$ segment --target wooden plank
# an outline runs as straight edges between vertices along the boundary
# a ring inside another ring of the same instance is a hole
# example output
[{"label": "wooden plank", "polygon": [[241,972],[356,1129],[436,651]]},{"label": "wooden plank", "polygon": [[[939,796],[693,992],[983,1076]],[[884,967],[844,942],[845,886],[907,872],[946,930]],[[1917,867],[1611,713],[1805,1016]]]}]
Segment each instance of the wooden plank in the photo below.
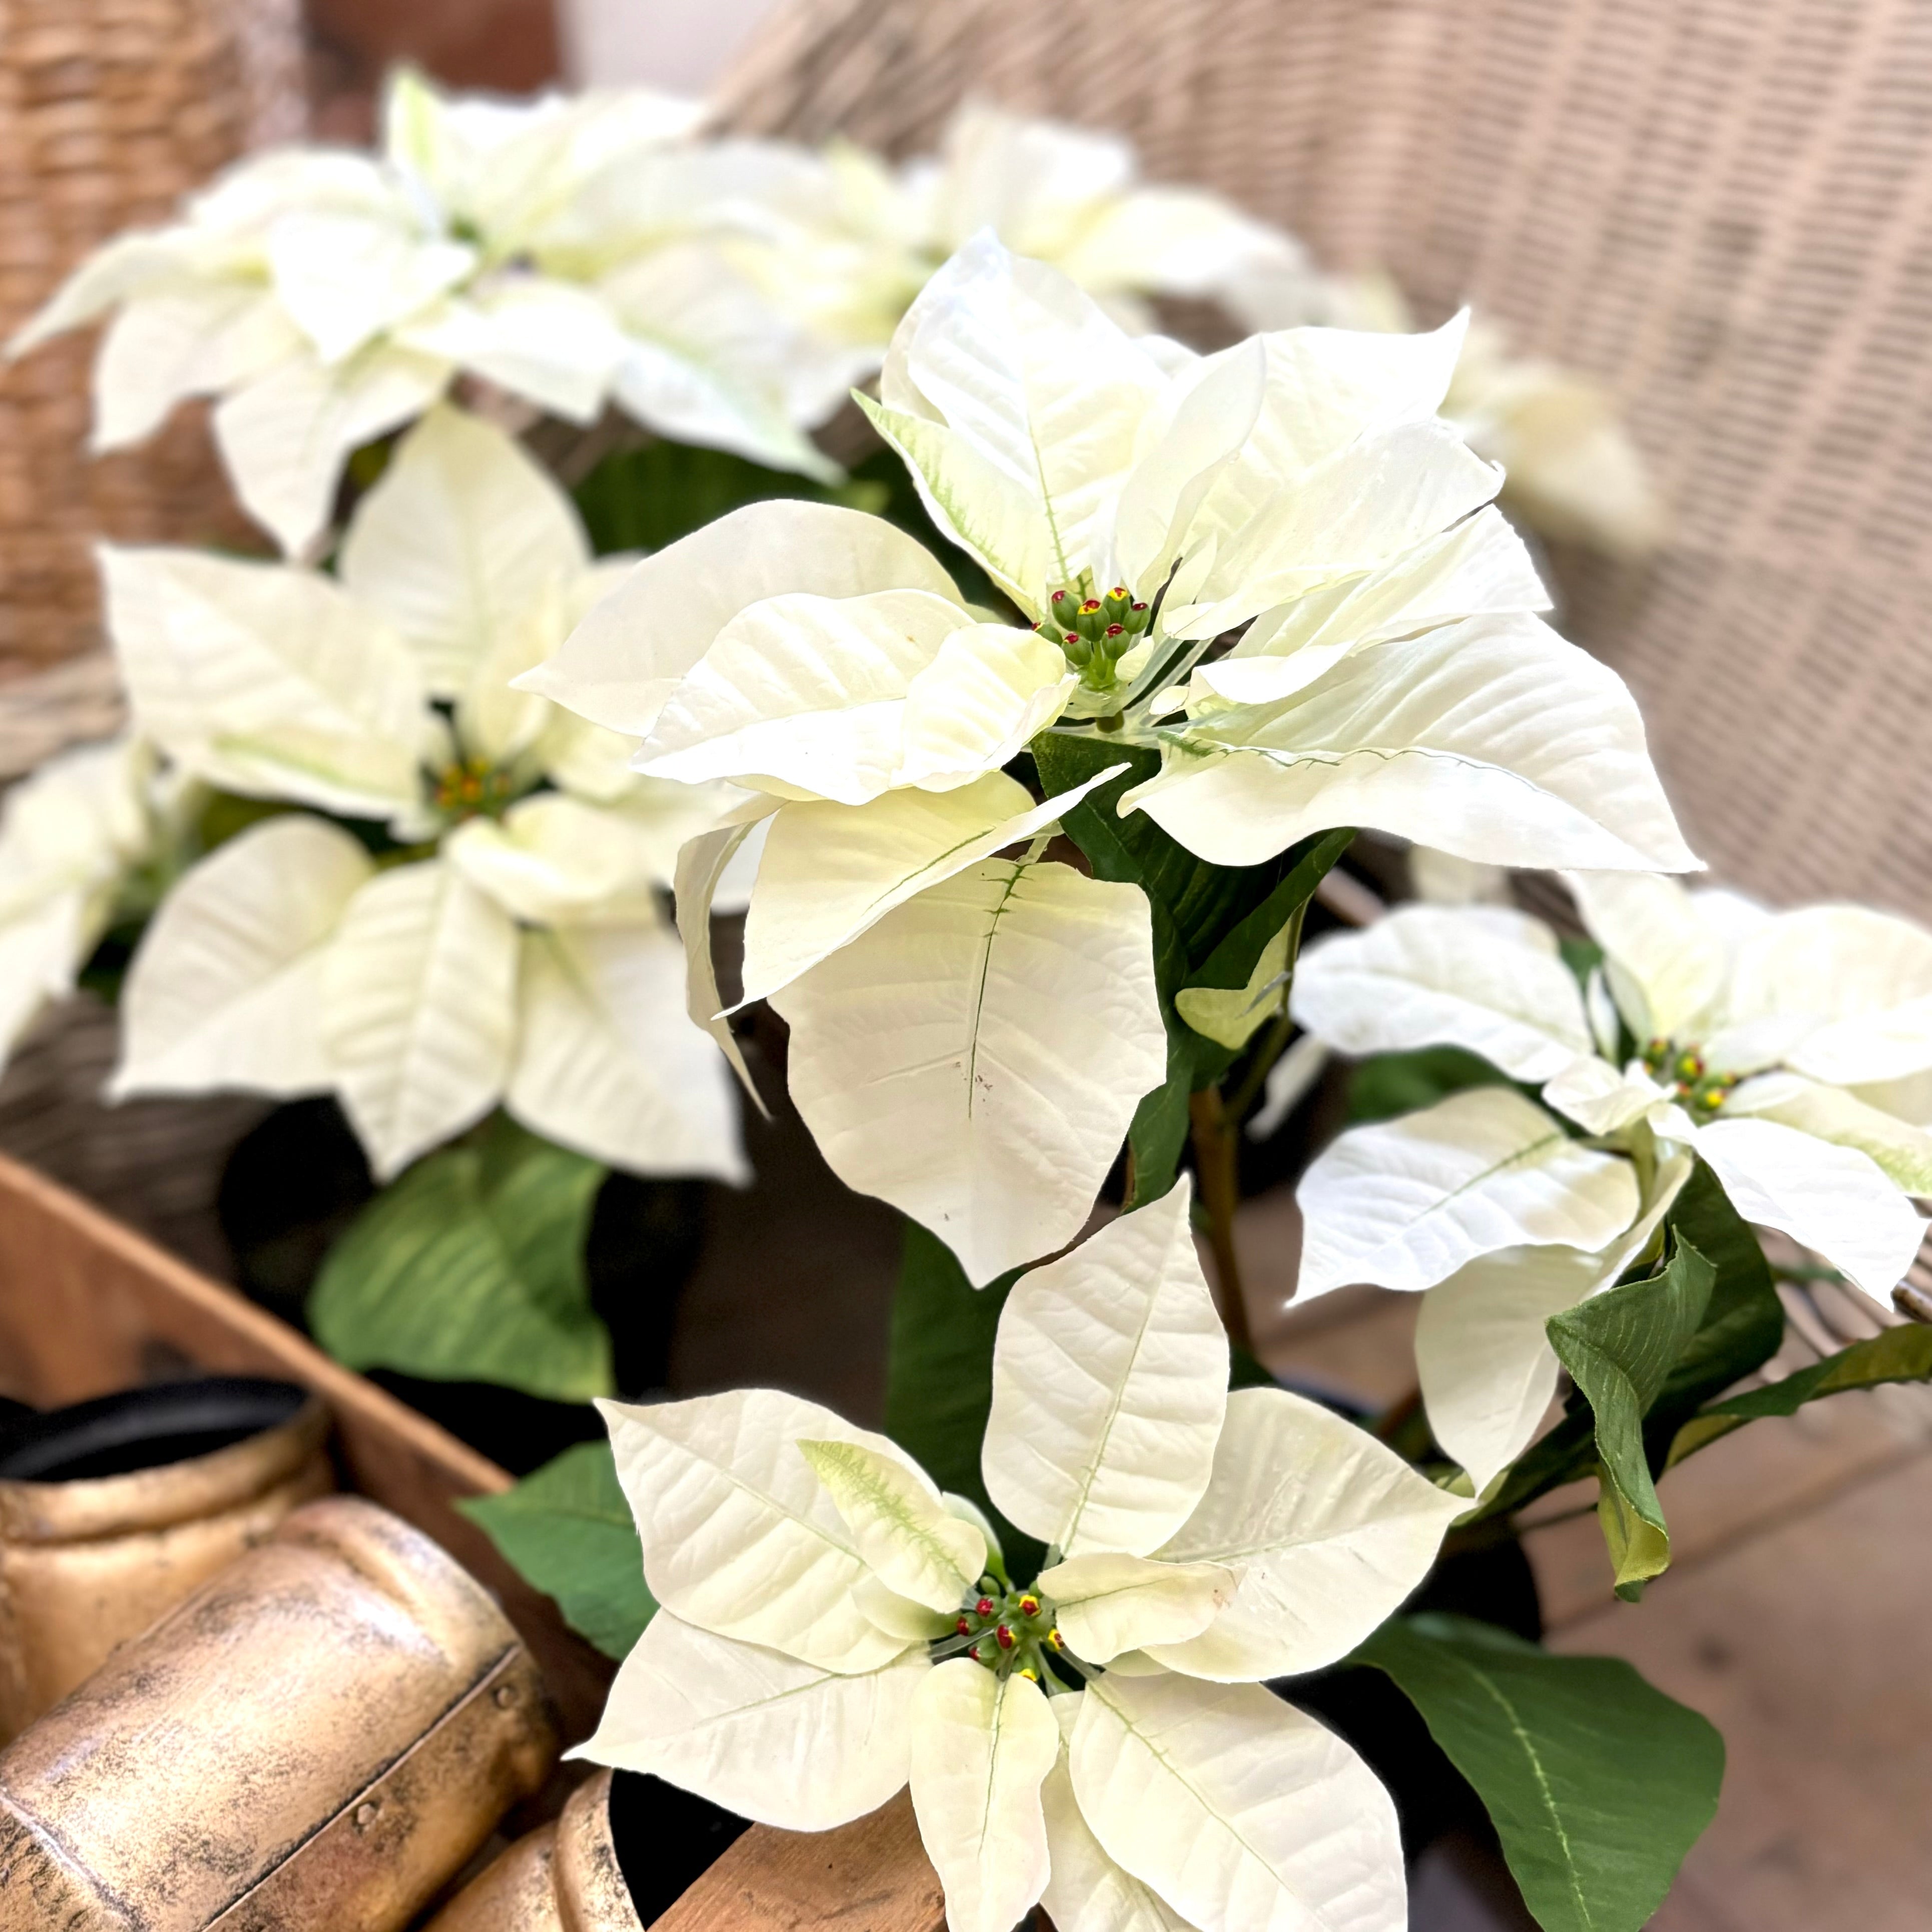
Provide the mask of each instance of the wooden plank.
[{"label": "wooden plank", "polygon": [[601,1709],[614,1667],[564,1624],[554,1604],[521,1581],[483,1532],[453,1508],[458,1498],[501,1492],[512,1480],[500,1468],[368,1381],[336,1364],[286,1325],[55,1183],[0,1155],[0,1392],[45,1407],[75,1402],[188,1370],[284,1378],[312,1388],[331,1408],[340,1462],[348,1483],[431,1534],[496,1594],[540,1662],[572,1742],[589,1734]]},{"label": "wooden plank", "polygon": [[653,1922],[652,1932],[803,1932],[806,1928],[838,1926],[850,1932],[943,1932],[945,1923],[942,1888],[921,1844],[909,1797],[903,1792],[882,1809],[834,1832],[802,1834],[757,1826],[743,1834],[670,1910]]},{"label": "wooden plank", "polygon": [[1729,1761],[1717,1820],[1690,1853],[1672,1896],[1652,1922],[1658,1932],[1813,1932],[1842,1927],[1862,1932],[1924,1932],[1932,1889],[1932,1837],[1924,1828],[1924,1794],[1932,1789],[1932,1676],[1924,1667],[1925,1605],[1932,1602],[1932,1453],[1923,1450],[1886,1472],[1838,1493],[1827,1506],[1786,1517],[1702,1562],[1666,1574],[1635,1606],[1617,1604],[1568,1627],[1552,1640],[1558,1649],[1624,1655],[1660,1688],[1707,1714],[1725,1736]]}]

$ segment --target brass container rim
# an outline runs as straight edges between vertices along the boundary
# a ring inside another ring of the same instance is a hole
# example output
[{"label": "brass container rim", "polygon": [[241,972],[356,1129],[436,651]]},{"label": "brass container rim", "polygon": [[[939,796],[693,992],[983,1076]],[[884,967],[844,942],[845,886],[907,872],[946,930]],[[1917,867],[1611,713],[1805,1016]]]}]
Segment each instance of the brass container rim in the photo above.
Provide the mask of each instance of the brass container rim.
[{"label": "brass container rim", "polygon": [[314,1392],[303,1392],[288,1418],[210,1451],[112,1475],[46,1480],[0,1476],[0,1538],[20,1544],[69,1544],[161,1530],[239,1507],[288,1480],[321,1453],[329,1430],[329,1412]]}]

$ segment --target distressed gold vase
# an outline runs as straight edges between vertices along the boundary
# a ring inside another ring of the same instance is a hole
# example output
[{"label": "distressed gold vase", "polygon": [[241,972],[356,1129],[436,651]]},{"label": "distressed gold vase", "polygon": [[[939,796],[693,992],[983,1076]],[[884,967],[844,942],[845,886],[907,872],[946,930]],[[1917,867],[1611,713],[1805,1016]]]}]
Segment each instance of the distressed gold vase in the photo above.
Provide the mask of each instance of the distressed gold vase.
[{"label": "distressed gold vase", "polygon": [[291,1384],[218,1379],[130,1392],[34,1420],[34,1434],[0,1464],[0,1744],[4,1744],[90,1675],[117,1646],[130,1638],[272,1531],[294,1508],[334,1486],[324,1448],[328,1417],[318,1400]]},{"label": "distressed gold vase", "polygon": [[104,1665],[0,1754],[0,1932],[398,1932],[478,1850],[506,1810],[538,1788],[555,1757],[556,1736],[535,1664],[491,1598],[433,1541],[373,1503],[344,1496],[310,1503]]},{"label": "distressed gold vase", "polygon": [[610,1825],[610,1772],[604,1769],[578,1789],[556,1822],[527,1836],[506,1851],[430,1922],[425,1932],[644,1932],[619,1865]]}]

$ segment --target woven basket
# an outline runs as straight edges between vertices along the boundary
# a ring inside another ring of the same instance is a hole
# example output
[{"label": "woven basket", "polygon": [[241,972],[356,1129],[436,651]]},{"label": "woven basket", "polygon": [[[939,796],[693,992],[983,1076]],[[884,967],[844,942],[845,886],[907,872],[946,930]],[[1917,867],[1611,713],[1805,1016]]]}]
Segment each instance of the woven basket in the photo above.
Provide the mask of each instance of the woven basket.
[{"label": "woven basket", "polygon": [[[0,339],[11,333],[88,249],[124,227],[168,219],[178,199],[248,146],[298,135],[304,121],[297,0],[0,0]],[[202,423],[190,411],[142,448],[97,460],[86,454],[92,335],[61,340],[0,372],[0,677],[59,659],[98,641],[98,598],[90,544],[102,534],[124,539],[244,538],[248,527],[233,508]]]},{"label": "woven basket", "polygon": [[[11,332],[89,248],[128,225],[167,219],[177,199],[248,146],[299,134],[304,116],[296,0],[0,0],[0,338]],[[58,750],[116,730],[124,710],[111,662],[100,650],[92,542],[98,536],[187,540],[243,533],[202,422],[184,416],[143,448],[95,461],[86,454],[91,337],[58,341],[0,373],[0,783],[23,775]],[[0,1146],[77,1187],[170,1246],[218,1273],[229,1265],[213,1212],[226,1153],[265,1109],[257,1100],[232,1096],[105,1107],[98,1096],[116,1057],[115,1016],[86,996],[51,1011],[19,1048],[0,1083]]]},{"label": "woven basket", "polygon": [[1154,177],[1208,184],[1296,230],[1334,268],[1385,266],[1430,316],[1468,298],[1508,326],[1517,344],[1591,371],[1622,399],[1673,513],[1668,544],[1646,571],[1560,557],[1567,629],[1624,672],[1645,708],[1658,760],[1694,844],[1721,874],[1777,902],[1844,896],[1932,916],[1932,10],[1878,0],[788,0],[725,82],[725,98],[740,127],[815,140],[838,129],[902,154],[926,148],[965,93],[1130,133]]}]

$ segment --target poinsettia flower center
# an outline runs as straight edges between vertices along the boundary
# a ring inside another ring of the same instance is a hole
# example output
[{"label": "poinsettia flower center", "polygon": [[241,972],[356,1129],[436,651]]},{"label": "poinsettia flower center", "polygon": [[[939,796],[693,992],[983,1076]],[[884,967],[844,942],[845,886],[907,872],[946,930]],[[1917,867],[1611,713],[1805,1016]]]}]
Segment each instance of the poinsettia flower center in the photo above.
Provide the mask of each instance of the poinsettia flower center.
[{"label": "poinsettia flower center", "polygon": [[1064,1654],[1054,1607],[1036,1589],[1021,1589],[1003,1584],[989,1573],[963,1598],[952,1633],[934,1641],[932,1648],[935,1660],[963,1653],[1002,1677],[1016,1672],[1036,1683],[1058,1688],[1048,1666],[1048,1658]]},{"label": "poinsettia flower center", "polygon": [[1106,690],[1114,687],[1119,660],[1148,630],[1154,614],[1149,603],[1136,600],[1127,587],[1118,585],[1100,596],[1082,596],[1081,586],[1054,590],[1049,601],[1048,614],[1034,627],[1044,634],[1056,637],[1067,661],[1090,689]]},{"label": "poinsettia flower center", "polygon": [[1700,1046],[1680,1046],[1670,1040],[1654,1037],[1643,1048],[1642,1061],[1652,1078],[1670,1086],[1676,1100],[1700,1122],[1720,1112],[1738,1082],[1737,1075],[1712,1072]]},{"label": "poinsettia flower center", "polygon": [[435,809],[452,826],[476,817],[498,818],[513,802],[520,789],[511,770],[480,754],[456,758],[432,776],[431,801]]}]

